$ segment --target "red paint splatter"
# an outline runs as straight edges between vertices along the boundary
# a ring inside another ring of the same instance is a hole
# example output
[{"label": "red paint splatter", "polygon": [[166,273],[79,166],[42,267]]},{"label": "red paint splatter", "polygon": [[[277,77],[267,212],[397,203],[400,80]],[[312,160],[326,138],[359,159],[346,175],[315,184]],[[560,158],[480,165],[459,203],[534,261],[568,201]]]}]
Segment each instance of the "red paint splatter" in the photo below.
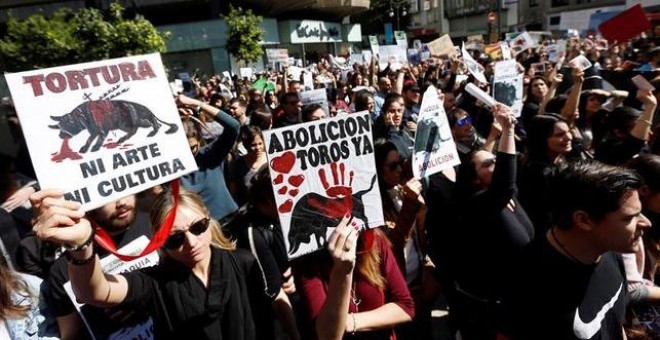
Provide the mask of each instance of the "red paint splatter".
[{"label": "red paint splatter", "polygon": [[274,179],[273,183],[276,184],[281,184],[283,182],[284,178],[282,174],[280,174]]},{"label": "red paint splatter", "polygon": [[298,187],[302,184],[305,178],[304,175],[300,174],[302,175],[291,176],[288,180],[289,184],[294,185],[292,186]]},{"label": "red paint splatter", "polygon": [[58,163],[64,160],[64,159],[68,159],[75,160],[82,159],[82,156],[76,152],[72,151],[69,145],[69,138],[63,138],[61,148],[59,153],[53,154],[54,155],[51,159],[51,161],[58,162]]},{"label": "red paint splatter", "polygon": [[289,191],[289,195],[291,195],[293,197],[298,196],[296,195],[300,192],[299,191],[298,189],[291,189],[293,190]]},{"label": "red paint splatter", "polygon": [[293,206],[293,201],[290,199],[287,200],[279,206],[278,211],[281,213],[286,213],[290,212]]},{"label": "red paint splatter", "polygon": [[105,144],[102,146],[109,149],[117,148],[116,147],[120,146],[120,144],[112,142],[109,142]]},{"label": "red paint splatter", "polygon": [[320,212],[322,215],[334,218],[339,218],[344,216],[352,211],[352,197],[350,196],[341,198],[327,199],[323,202],[315,198],[310,198],[309,203],[310,206]]},{"label": "red paint splatter", "polygon": [[295,156],[293,152],[289,151],[278,157],[273,158],[270,163],[271,168],[276,171],[282,173],[289,173],[293,166],[295,162]]},{"label": "red paint splatter", "polygon": [[287,186],[285,186],[281,187],[278,191],[278,192],[280,195],[284,195],[287,191],[288,190]]}]

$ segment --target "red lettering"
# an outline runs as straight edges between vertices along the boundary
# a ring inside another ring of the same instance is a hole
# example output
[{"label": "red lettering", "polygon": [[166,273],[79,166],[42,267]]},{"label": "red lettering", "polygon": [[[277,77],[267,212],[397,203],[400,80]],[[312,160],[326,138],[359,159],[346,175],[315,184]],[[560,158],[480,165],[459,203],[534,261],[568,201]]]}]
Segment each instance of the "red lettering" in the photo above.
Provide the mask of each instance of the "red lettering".
[{"label": "red lettering", "polygon": [[44,80],[44,76],[42,75],[34,75],[32,76],[24,76],[23,78],[24,84],[30,83],[31,86],[35,97],[43,95],[43,90],[41,84]]},{"label": "red lettering", "polygon": [[76,90],[80,88],[85,89],[89,87],[89,85],[87,81],[84,77],[84,73],[81,71],[76,70],[74,71],[66,71],[65,74],[68,81],[69,88],[72,90]]},{"label": "red lettering", "polygon": [[100,85],[98,77],[98,73],[100,72],[101,68],[97,67],[96,68],[86,69],[84,71],[90,78],[91,81],[93,86],[98,86]]},{"label": "red lettering", "polygon": [[143,78],[140,78],[135,69],[135,65],[131,63],[121,63],[123,64],[119,64],[119,68],[121,71],[122,77],[124,81],[135,80],[140,80]]},{"label": "red lettering", "polygon": [[146,61],[139,61],[138,64],[138,70],[139,76],[143,78],[141,79],[151,78],[155,78],[156,76],[148,61],[144,60]]},{"label": "red lettering", "polygon": [[61,74],[57,73],[51,73],[46,76],[46,86],[50,92],[57,93],[63,92],[66,88],[67,86],[65,77]]},{"label": "red lettering", "polygon": [[[104,79],[108,84],[113,84],[117,83],[120,79],[119,68],[115,65],[110,65],[112,66],[105,67],[101,69],[101,72]],[[112,75],[108,72],[112,71]]]}]

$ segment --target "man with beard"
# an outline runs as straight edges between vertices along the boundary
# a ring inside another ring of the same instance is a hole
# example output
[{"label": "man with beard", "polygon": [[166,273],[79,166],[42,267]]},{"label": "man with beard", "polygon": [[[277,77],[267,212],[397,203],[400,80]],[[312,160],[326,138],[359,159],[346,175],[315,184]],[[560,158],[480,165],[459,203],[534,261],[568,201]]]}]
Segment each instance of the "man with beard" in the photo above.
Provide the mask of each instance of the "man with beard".
[{"label": "man with beard", "polygon": [[[130,195],[91,211],[86,215],[100,227],[110,234],[118,249],[123,247],[143,235],[151,239],[152,233],[147,214],[136,209],[137,200],[135,195]],[[66,256],[60,256],[52,266],[50,276],[47,281],[49,288],[46,297],[57,319],[62,339],[81,339],[86,337],[83,323],[64,287],[69,280]],[[104,310],[85,305],[86,319],[89,315],[99,320],[94,325],[103,325],[105,329],[94,329],[94,335],[98,338],[106,337],[114,330],[132,325],[143,324],[148,320],[148,316],[142,315],[134,315],[129,312],[117,310]],[[102,247],[97,247],[98,254],[101,259],[109,255]]]}]

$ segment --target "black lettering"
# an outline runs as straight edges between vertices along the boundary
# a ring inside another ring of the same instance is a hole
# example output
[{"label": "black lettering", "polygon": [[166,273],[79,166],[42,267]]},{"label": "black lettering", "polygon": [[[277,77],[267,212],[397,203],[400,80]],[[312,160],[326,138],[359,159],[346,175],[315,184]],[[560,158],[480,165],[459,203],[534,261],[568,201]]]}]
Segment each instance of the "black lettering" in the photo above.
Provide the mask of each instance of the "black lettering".
[{"label": "black lettering", "polygon": [[329,137],[331,140],[335,140],[339,139],[339,135],[337,132],[333,131],[333,129],[335,130],[339,129],[337,122],[333,121],[328,123],[328,128],[327,132]]},{"label": "black lettering", "polygon": [[133,188],[138,186],[139,184],[143,184],[141,183],[136,182],[133,180],[133,176],[131,174],[127,174],[126,177],[127,183],[129,188]]},{"label": "black lettering", "polygon": [[173,173],[175,173],[179,171],[180,170],[185,170],[185,166],[183,164],[180,159],[176,158],[172,161],[172,169]]},{"label": "black lettering", "polygon": [[359,133],[363,135],[365,131],[370,132],[371,126],[370,119],[368,115],[364,115],[360,116],[356,116],[357,121],[359,128]]},{"label": "black lettering", "polygon": [[72,201],[76,201],[82,204],[90,202],[90,197],[87,188],[82,188],[69,193],[65,193],[64,196],[65,200]]},{"label": "black lettering", "polygon": [[270,139],[269,148],[269,154],[273,154],[275,153],[284,151],[284,150],[277,136],[277,134],[272,134]]},{"label": "black lettering", "polygon": [[284,139],[284,146],[285,150],[289,150],[295,147],[295,142],[294,135],[293,131],[289,130],[282,132],[282,136]]},{"label": "black lettering", "polygon": [[145,174],[145,169],[141,169],[134,172],[135,175],[138,176],[139,180],[141,183],[145,183],[144,172]]},{"label": "black lettering", "polygon": [[341,154],[343,159],[348,159],[350,155],[350,150],[349,148],[348,141],[344,140],[340,142],[341,148]]},{"label": "black lettering", "polygon": [[341,152],[340,148],[341,150],[340,144],[334,143],[330,145],[330,156],[333,162],[336,162],[340,160]]},{"label": "black lettering", "polygon": [[157,142],[149,145],[149,149],[152,157],[154,158],[160,156],[161,156]]},{"label": "black lettering", "polygon": [[308,150],[308,158],[309,164],[313,167],[317,167],[319,164],[319,155],[318,150],[314,149],[316,148],[312,148]]},{"label": "black lettering", "polygon": [[171,174],[172,172],[170,168],[169,163],[165,162],[166,163],[161,163],[157,166],[159,166],[160,174],[163,178],[164,177]]},{"label": "black lettering", "polygon": [[103,162],[101,158],[100,158],[93,161],[80,163],[80,167],[83,177],[84,178],[88,178],[90,176],[94,176],[105,172],[105,170]]},{"label": "black lettering", "polygon": [[303,170],[303,171],[307,169],[307,161],[306,163],[307,151],[305,150],[298,150],[296,154],[296,156],[301,162],[301,170]]},{"label": "black lettering", "polygon": [[126,161],[130,164],[136,163],[140,161],[139,157],[137,155],[137,150],[133,149],[129,150],[127,150],[125,151],[126,157]]},{"label": "black lettering", "polygon": [[351,142],[353,143],[356,153],[357,157],[361,155],[361,147],[360,143],[363,137],[359,136],[358,136],[351,138]]},{"label": "black lettering", "polygon": [[108,188],[107,189],[104,187],[110,186],[110,182],[106,181],[103,181],[99,183],[97,187],[98,191],[101,196],[106,197],[112,194],[112,189]]},{"label": "black lettering", "polygon": [[160,177],[158,171],[158,169],[156,165],[155,165],[146,169],[147,175],[150,181],[151,180],[156,180]]},{"label": "black lettering", "polygon": [[328,151],[328,147],[325,145],[320,145],[318,148],[320,161],[322,165],[328,164],[332,162],[332,161],[329,156]]},{"label": "black lettering", "polygon": [[124,191],[126,188],[126,182],[124,177],[122,176],[120,176],[120,177],[112,179],[111,182],[115,191],[118,192]]},{"label": "black lettering", "polygon": [[298,129],[295,134],[296,136],[297,146],[299,147],[303,147],[307,145],[309,141],[309,136],[306,129]]},{"label": "black lettering", "polygon": [[369,154],[373,153],[373,146],[371,143],[370,139],[367,137],[363,138],[363,142],[364,141],[362,149],[362,154]]},{"label": "black lettering", "polygon": [[348,118],[346,121],[346,132],[349,137],[352,137],[356,133],[358,128],[355,120],[351,118]]}]

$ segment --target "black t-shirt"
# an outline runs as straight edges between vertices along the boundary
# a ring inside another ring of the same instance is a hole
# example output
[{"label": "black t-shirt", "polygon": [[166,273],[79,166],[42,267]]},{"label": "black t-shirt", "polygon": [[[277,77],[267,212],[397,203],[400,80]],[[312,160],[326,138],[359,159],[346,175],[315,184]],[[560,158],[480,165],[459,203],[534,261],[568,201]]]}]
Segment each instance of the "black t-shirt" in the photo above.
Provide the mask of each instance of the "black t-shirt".
[{"label": "black t-shirt", "polygon": [[272,326],[268,319],[270,315],[270,304],[275,297],[266,297],[265,291],[274,288],[265,286],[262,274],[254,257],[248,251],[241,249],[230,251],[212,247],[212,253],[208,288],[194,275],[190,269],[171,259],[164,259],[159,265],[123,274],[128,282],[128,293],[120,307],[146,311],[153,317],[155,338],[170,339],[268,339],[273,338]]},{"label": "black t-shirt", "polygon": [[622,339],[627,289],[624,266],[620,255],[610,252],[603,255],[598,263],[590,265],[578,263],[564,256],[550,244],[546,237],[538,237],[523,252],[524,270],[516,281],[512,295],[513,306],[510,321],[513,339]]},{"label": "black t-shirt", "polygon": [[[64,289],[64,284],[69,281],[69,274],[67,270],[67,260],[64,255],[56,260],[50,270],[50,276],[47,281],[50,288],[49,293],[46,297],[49,303],[48,305],[51,309],[56,317],[60,317],[68,315],[76,311],[71,300]],[[122,247],[143,235],[150,238],[153,234],[149,222],[148,215],[139,211],[132,226],[123,233],[111,236],[118,249]],[[88,306],[90,310],[96,310],[99,318],[107,319],[107,322],[99,323],[107,325],[112,329],[118,328],[115,322],[111,321],[105,314],[101,308],[96,308]],[[100,259],[109,255],[100,247],[96,245],[96,249]]]}]

